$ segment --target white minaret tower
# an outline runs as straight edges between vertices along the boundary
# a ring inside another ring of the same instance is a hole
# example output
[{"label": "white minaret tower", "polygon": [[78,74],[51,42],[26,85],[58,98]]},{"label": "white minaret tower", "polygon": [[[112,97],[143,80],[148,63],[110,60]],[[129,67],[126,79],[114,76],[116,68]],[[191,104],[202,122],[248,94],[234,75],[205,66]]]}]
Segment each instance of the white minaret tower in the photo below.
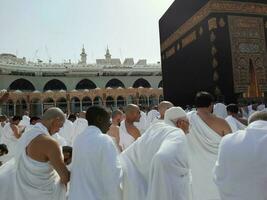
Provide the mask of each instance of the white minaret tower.
[{"label": "white minaret tower", "polygon": [[111,59],[111,55],[109,51],[109,48],[107,47],[105,56],[106,60],[107,60]]},{"label": "white minaret tower", "polygon": [[85,53],[85,49],[83,44],[82,53],[80,54],[81,58],[81,64],[86,64],[87,60],[87,54]]}]

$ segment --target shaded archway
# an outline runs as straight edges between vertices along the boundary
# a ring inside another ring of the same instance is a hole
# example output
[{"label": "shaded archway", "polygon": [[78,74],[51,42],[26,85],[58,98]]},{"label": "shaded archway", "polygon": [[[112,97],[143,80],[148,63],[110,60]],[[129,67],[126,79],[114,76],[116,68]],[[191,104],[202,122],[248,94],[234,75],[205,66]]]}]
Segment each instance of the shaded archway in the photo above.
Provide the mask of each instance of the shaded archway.
[{"label": "shaded archway", "polygon": [[78,90],[90,89],[88,90],[92,89],[95,89],[97,87],[95,83],[92,81],[88,79],[84,79],[82,80],[77,84],[75,89]]},{"label": "shaded archway", "polygon": [[71,106],[70,104],[71,113],[77,113],[81,111],[81,107],[80,100],[78,97],[73,97],[71,100]]},{"label": "shaded archway", "polygon": [[67,90],[66,86],[62,81],[55,79],[48,81],[45,85],[43,90],[45,91],[50,90],[59,90],[57,91],[62,90]]},{"label": "shaded archway", "polygon": [[64,113],[67,113],[67,102],[66,98],[63,97],[59,98],[56,102],[56,107],[60,108]]},{"label": "shaded archway", "polygon": [[113,98],[114,97],[108,96],[106,99],[106,106],[110,108],[116,107],[115,106],[115,102]]},{"label": "shaded archway", "polygon": [[42,116],[42,111],[43,113],[42,108],[42,104],[40,99],[34,98],[36,99],[32,99],[30,103],[30,115],[33,116],[40,116],[38,117]]},{"label": "shaded archway", "polygon": [[148,100],[146,96],[142,95],[139,97],[139,105],[146,106],[148,105]]},{"label": "shaded archway", "polygon": [[15,114],[14,111],[15,107],[14,106],[14,102],[10,99],[4,104],[2,104],[2,114],[3,114],[9,117],[12,116],[16,115]]},{"label": "shaded archway", "polygon": [[164,101],[164,99],[163,95],[160,95],[159,98],[159,103],[163,101]]},{"label": "shaded archway", "polygon": [[83,111],[87,111],[87,110],[91,105],[92,107],[92,101],[90,97],[84,97],[82,100],[82,109]]},{"label": "shaded archway", "polygon": [[23,99],[19,100],[17,100],[16,105],[16,115],[18,116],[22,116],[27,109],[27,104],[25,100]]},{"label": "shaded archway", "polygon": [[126,104],[126,102],[124,98],[125,97],[119,96],[117,98],[117,107],[124,107]]},{"label": "shaded archway", "polygon": [[151,87],[150,83],[145,79],[142,78],[138,79],[134,82],[133,87],[133,88],[137,88],[141,87],[146,88],[151,88]]},{"label": "shaded archway", "polygon": [[48,108],[56,106],[55,105],[55,103],[53,99],[51,98],[46,98],[43,102],[43,112],[45,112]]},{"label": "shaded archway", "polygon": [[116,88],[120,87],[125,88],[124,84],[122,83],[123,82],[117,79],[112,79],[108,81],[105,87],[106,88],[110,87],[111,88]]},{"label": "shaded archway", "polygon": [[9,87],[8,89],[11,90],[29,91],[35,91],[35,88],[33,84],[29,81],[25,79],[21,78],[22,79],[18,79],[12,82]]},{"label": "shaded archway", "polygon": [[128,95],[127,104],[136,104],[136,102],[134,96],[130,95],[129,97]]},{"label": "shaded archway", "polygon": [[159,83],[158,88],[163,88],[163,81],[162,79]]},{"label": "shaded archway", "polygon": [[158,99],[156,95],[150,95],[149,98],[149,106],[153,106],[158,105]]},{"label": "shaded archway", "polygon": [[94,98],[93,103],[95,105],[103,105],[103,101],[101,97],[98,96]]}]

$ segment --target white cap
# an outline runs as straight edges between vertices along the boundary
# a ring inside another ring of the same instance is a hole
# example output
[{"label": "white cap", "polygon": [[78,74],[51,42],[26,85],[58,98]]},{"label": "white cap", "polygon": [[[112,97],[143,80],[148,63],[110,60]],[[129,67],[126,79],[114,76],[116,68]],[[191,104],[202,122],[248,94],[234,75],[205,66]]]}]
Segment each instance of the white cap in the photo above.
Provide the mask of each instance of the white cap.
[{"label": "white cap", "polygon": [[187,115],[185,111],[180,107],[171,107],[173,108],[169,108],[165,113],[164,118],[165,123],[172,125],[173,125],[173,120],[176,120],[180,118],[187,118]]}]

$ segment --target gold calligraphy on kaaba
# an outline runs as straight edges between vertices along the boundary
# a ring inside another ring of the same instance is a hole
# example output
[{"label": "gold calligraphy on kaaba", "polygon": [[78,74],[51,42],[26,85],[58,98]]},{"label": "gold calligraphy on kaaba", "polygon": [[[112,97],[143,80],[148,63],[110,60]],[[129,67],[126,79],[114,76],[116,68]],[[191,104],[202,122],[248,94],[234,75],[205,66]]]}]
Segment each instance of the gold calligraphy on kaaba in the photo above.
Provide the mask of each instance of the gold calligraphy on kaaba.
[{"label": "gold calligraphy on kaaba", "polygon": [[264,59],[266,55],[266,47],[263,18],[259,17],[230,16],[228,16],[229,28],[231,44],[232,57],[232,61],[234,81],[234,86],[235,92],[245,94],[246,97],[258,97],[263,93],[260,91],[267,91],[267,67],[264,62]]},{"label": "gold calligraphy on kaaba", "polygon": [[173,46],[171,49],[166,52],[166,58],[168,58],[175,54],[175,49]]},{"label": "gold calligraphy on kaaba", "polygon": [[[246,2],[229,1],[217,0],[211,0],[194,15],[189,19],[182,25],[172,34],[166,40],[161,43],[161,51],[163,52],[166,50],[175,43],[176,43],[178,39],[179,39],[189,31],[191,30],[202,21],[206,18],[212,13],[232,13],[239,14],[243,13],[250,14],[263,15],[267,15],[267,5],[265,4]],[[225,22],[221,19],[219,26],[224,27],[225,26]]]},{"label": "gold calligraphy on kaaba", "polygon": [[186,47],[188,45],[197,39],[197,35],[195,30],[194,32],[193,32],[187,36],[183,39],[182,40],[182,48]]},{"label": "gold calligraphy on kaaba", "polygon": [[209,31],[216,29],[217,29],[218,25],[217,27],[217,19],[216,18],[212,18],[208,20]]}]

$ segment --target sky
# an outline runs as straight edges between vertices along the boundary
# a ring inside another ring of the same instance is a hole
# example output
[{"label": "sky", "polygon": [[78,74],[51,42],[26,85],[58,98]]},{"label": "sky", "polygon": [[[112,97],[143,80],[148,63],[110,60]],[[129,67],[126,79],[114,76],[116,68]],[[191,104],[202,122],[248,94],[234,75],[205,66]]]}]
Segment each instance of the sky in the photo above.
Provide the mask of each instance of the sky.
[{"label": "sky", "polygon": [[113,58],[119,58],[123,60],[126,58],[134,58],[135,62],[141,59],[147,59],[149,63],[155,63],[160,61],[160,47],[158,21],[168,8],[172,4],[173,0],[0,0],[0,53],[11,53],[21,57],[26,57],[27,60],[34,61],[40,59],[47,63],[50,58],[53,62],[61,63],[70,59],[75,63],[79,61],[82,47],[84,45],[87,55],[87,63],[95,63],[95,59],[104,57],[106,49],[108,45]]}]

